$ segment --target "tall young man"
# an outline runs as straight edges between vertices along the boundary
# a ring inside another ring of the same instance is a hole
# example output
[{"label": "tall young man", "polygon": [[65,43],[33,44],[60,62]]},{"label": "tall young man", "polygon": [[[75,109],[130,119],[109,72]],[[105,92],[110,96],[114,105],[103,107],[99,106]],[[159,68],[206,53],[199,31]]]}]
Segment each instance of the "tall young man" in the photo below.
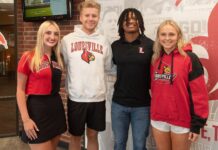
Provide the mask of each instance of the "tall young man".
[{"label": "tall young man", "polygon": [[130,123],[132,128],[133,142],[133,150],[146,150],[146,138],[148,135],[150,120],[150,97],[149,93],[150,83],[150,64],[151,60],[152,52],[153,41],[144,35],[144,24],[143,19],[141,13],[137,10],[133,8],[126,8],[121,14],[118,21],[118,30],[120,37],[120,39],[112,43],[113,58],[114,62],[117,66],[117,79],[112,100],[112,128],[114,135],[115,140],[114,150],[126,150],[126,144],[128,137],[128,132]]},{"label": "tall young man", "polygon": [[65,36],[62,41],[62,51],[67,70],[66,88],[69,96],[68,101],[68,115],[69,131],[72,135],[71,137],[70,150],[81,150],[81,136],[84,134],[85,126],[87,126],[88,150],[98,150],[98,138],[97,140],[98,131],[102,131],[105,130],[105,97],[106,92],[105,77],[105,72],[111,68],[111,49],[109,44],[103,36],[99,34],[96,30],[99,21],[100,9],[100,5],[94,1],[89,0],[89,1],[82,2],[79,6],[80,16],[80,20],[82,25],[81,28],[75,28],[75,31]]}]

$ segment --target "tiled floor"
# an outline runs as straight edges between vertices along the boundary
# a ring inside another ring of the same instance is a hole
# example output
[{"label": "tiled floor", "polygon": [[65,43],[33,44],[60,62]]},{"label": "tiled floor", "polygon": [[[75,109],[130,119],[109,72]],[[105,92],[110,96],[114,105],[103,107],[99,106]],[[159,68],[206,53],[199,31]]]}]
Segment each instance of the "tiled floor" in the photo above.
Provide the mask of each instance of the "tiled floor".
[{"label": "tiled floor", "polygon": [[[15,136],[17,137],[10,137],[4,138],[0,138],[0,150],[30,150],[27,144],[23,143],[19,138],[20,137]],[[67,149],[61,148],[57,148],[57,150],[65,150]]]},{"label": "tiled floor", "polygon": [[20,141],[19,137],[9,137],[5,138],[0,138],[0,150],[30,150],[28,146],[28,145],[25,144],[21,141]]}]

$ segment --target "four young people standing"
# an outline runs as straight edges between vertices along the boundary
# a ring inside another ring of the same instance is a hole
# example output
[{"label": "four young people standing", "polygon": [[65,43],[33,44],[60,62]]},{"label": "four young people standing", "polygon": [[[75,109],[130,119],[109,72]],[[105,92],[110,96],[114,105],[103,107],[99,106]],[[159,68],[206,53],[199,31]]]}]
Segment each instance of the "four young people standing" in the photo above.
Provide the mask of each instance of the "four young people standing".
[{"label": "four young people standing", "polygon": [[[131,8],[125,9],[121,14],[118,21],[118,30],[120,39],[112,43],[112,51],[109,42],[96,30],[99,20],[101,8],[99,4],[93,1],[84,1],[79,6],[81,27],[75,28],[75,31],[63,37],[61,44],[61,49],[64,59],[64,63],[67,71],[66,84],[66,88],[68,95],[68,117],[69,131],[71,134],[70,150],[80,150],[81,138],[85,131],[85,127],[87,126],[86,132],[88,140],[88,150],[98,150],[98,132],[105,130],[105,123],[106,73],[111,71],[112,55],[113,51],[113,61],[117,68],[117,79],[114,88],[112,107],[112,127],[114,135],[114,150],[125,150],[128,137],[130,123],[132,128],[133,150],[146,150],[146,139],[149,133],[150,117],[150,101],[151,103],[151,109],[152,129],[157,146],[159,150],[175,149],[176,145],[181,145],[185,149],[189,149],[190,145],[188,139],[192,141],[196,141],[199,129],[205,125],[208,113],[208,101],[206,88],[203,76],[203,70],[199,60],[191,51],[191,47],[185,45],[182,41],[182,32],[176,23],[172,21],[167,21],[161,24],[157,32],[157,36],[153,49],[153,41],[144,35],[144,24],[142,15],[137,9]],[[19,62],[18,67],[17,99],[19,108],[24,125],[23,140],[30,143],[31,150],[39,148],[49,150],[55,149],[59,140],[60,134],[66,130],[66,125],[63,107],[59,93],[61,72],[63,68],[60,52],[60,31],[57,25],[51,21],[46,21],[40,26],[37,37],[37,44],[35,50],[24,54]],[[149,93],[150,85],[151,81],[152,101]],[[195,88],[199,85],[204,88],[200,91]],[[54,116],[60,120],[53,125],[54,120]],[[46,81],[46,87],[39,84],[44,84]],[[152,61],[151,74],[150,67]],[[174,106],[183,106],[178,108]],[[25,96],[27,94],[27,101]]]}]

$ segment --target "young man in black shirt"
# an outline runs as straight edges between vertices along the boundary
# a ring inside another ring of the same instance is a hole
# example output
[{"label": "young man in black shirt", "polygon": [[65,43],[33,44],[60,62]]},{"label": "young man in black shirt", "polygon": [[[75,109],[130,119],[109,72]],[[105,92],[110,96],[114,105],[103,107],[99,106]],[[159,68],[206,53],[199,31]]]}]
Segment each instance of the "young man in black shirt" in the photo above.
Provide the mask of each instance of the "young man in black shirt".
[{"label": "young man in black shirt", "polygon": [[118,21],[118,30],[120,39],[112,43],[113,58],[114,64],[118,65],[117,66],[117,80],[115,84],[115,87],[112,100],[112,127],[114,135],[115,141],[114,150],[126,150],[126,144],[128,137],[128,133],[130,123],[132,128],[133,148],[135,150],[146,150],[146,139],[149,133],[150,117],[150,96],[149,92],[150,84],[150,65],[152,54],[153,41],[144,35],[144,24],[143,19],[141,13],[137,9],[131,8],[126,8],[121,14]]}]

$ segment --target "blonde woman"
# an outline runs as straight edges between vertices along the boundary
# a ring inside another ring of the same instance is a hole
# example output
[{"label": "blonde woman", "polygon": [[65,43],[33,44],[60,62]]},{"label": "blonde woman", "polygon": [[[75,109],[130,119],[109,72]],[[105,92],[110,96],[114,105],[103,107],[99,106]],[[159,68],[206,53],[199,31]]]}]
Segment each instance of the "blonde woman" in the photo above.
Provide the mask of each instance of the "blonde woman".
[{"label": "blonde woman", "polygon": [[23,125],[24,129],[21,138],[24,142],[29,143],[31,150],[55,150],[59,140],[60,135],[66,130],[66,123],[63,105],[59,93],[61,77],[63,66],[62,60],[60,54],[60,30],[57,24],[53,21],[46,21],[41,24],[37,33],[37,40],[36,45],[34,50],[30,51],[24,53],[20,60],[18,64],[17,75],[17,101],[20,112]]},{"label": "blonde woman", "polygon": [[204,79],[204,75],[203,68],[198,57],[192,52],[192,48],[190,44],[185,44],[183,38],[182,32],[177,23],[171,20],[166,20],[158,27],[155,44],[153,48],[154,52],[152,60],[151,75],[151,90],[152,94],[151,107],[151,121],[152,129],[158,150],[190,150],[190,143],[197,140],[200,130],[205,125],[208,115],[208,95]]}]

